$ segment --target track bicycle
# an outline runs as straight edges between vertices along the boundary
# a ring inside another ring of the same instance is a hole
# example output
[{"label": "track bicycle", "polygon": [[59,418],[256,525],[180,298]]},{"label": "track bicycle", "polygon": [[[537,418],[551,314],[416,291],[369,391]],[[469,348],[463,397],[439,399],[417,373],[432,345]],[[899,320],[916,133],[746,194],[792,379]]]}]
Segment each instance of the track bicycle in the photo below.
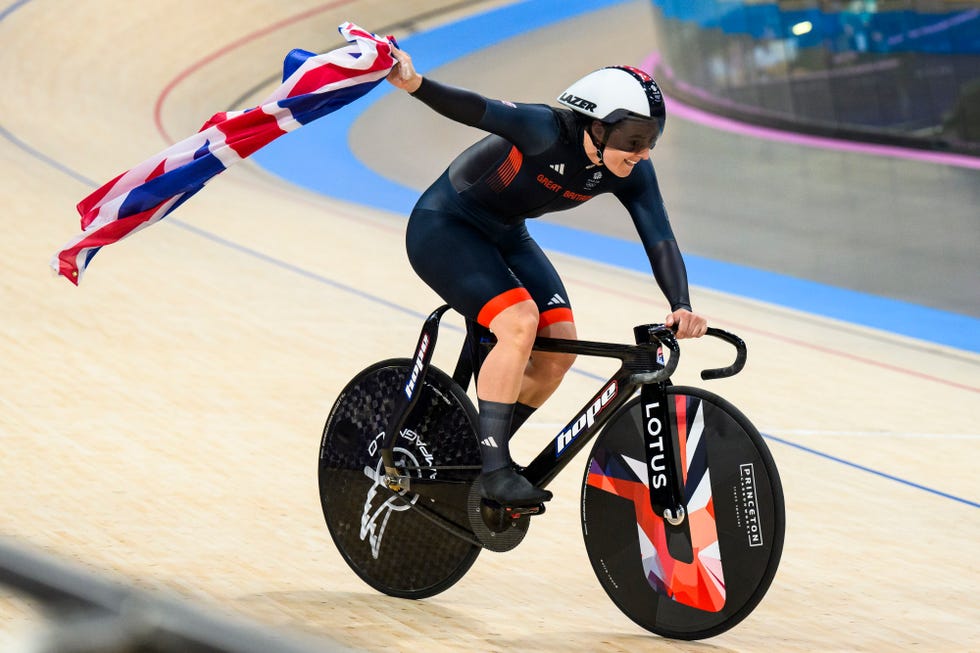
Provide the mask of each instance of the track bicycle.
[{"label": "track bicycle", "polygon": [[[680,360],[680,347],[669,328],[656,324],[634,327],[635,345],[538,337],[534,350],[620,359],[621,367],[521,471],[536,487],[546,487],[593,439],[582,482],[581,521],[587,553],[599,582],[616,606],[638,625],[663,637],[697,640],[716,635],[742,621],[761,601],[775,574],[782,550],[785,522],[782,488],[774,461],[756,427],[731,403],[700,388],[675,386],[669,381]],[[481,497],[477,412],[465,391],[494,342],[491,332],[471,321],[452,377],[431,363],[442,315],[450,308],[443,305],[426,318],[413,357],[381,360],[356,375],[339,395],[325,424],[319,452],[319,493],[325,520],[335,545],[351,569],[372,588],[391,596],[416,599],[430,597],[449,588],[467,572],[483,549],[500,552],[513,550],[527,534],[531,519],[545,511],[543,505],[519,508],[498,505]],[[734,334],[710,327],[707,334],[734,346],[737,359],[727,367],[702,371],[703,380],[738,374],[746,360],[746,344]]]}]

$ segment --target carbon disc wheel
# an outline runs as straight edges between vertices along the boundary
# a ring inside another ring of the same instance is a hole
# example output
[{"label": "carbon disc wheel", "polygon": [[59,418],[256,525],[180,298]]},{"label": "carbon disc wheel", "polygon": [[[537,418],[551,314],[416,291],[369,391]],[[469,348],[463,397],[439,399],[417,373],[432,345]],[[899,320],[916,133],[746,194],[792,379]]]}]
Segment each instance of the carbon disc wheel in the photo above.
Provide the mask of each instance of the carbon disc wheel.
[{"label": "carbon disc wheel", "polygon": [[395,463],[409,475],[419,479],[441,481],[434,495],[425,497],[412,493],[395,494],[384,485],[380,449],[395,396],[402,391],[413,361],[407,359],[392,359],[375,364],[358,374],[340,394],[325,424],[320,448],[318,476],[321,506],[331,537],[349,566],[370,586],[388,595],[406,598],[426,598],[448,589],[468,571],[482,548],[439,527],[412,506],[422,502],[424,508],[468,531],[467,503],[470,487],[480,470],[480,456],[476,435],[477,414],[468,397],[450,377],[436,367],[429,368],[420,397],[394,445]]}]

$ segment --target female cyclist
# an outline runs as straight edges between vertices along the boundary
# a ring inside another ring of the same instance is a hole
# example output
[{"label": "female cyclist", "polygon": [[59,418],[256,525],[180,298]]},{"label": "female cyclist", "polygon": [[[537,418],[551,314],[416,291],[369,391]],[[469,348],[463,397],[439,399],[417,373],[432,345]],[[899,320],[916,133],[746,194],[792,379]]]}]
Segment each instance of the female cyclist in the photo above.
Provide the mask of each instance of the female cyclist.
[{"label": "female cyclist", "polygon": [[676,328],[678,338],[703,336],[707,320],[691,311],[685,266],[671,229],[649,155],[663,130],[665,118],[663,96],[652,78],[638,69],[622,66],[599,69],[576,82],[557,98],[565,108],[492,100],[470,91],[445,85],[417,73],[407,52],[395,51],[396,64],[387,80],[448,118],[490,133],[461,154],[419,199],[408,222],[406,238],[409,260],[420,277],[458,312],[490,329],[498,340],[483,364],[477,381],[483,496],[508,506],[527,506],[550,500],[551,492],[532,486],[514,467],[507,444],[512,435],[558,386],[575,358],[565,354],[530,353],[535,336],[575,339],[576,331],[568,295],[555,269],[527,231],[524,220],[576,206],[601,193],[614,193],[634,221],[659,286],[672,307],[665,324]]}]

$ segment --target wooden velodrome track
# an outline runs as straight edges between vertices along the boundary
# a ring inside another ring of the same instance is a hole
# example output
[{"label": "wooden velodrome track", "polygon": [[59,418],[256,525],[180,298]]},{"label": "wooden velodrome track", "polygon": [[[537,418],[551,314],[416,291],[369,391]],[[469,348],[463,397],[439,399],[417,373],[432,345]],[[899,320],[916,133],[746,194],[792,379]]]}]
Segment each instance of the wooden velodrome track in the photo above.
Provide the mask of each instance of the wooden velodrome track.
[{"label": "wooden velodrome track", "polygon": [[[485,552],[465,579],[444,594],[418,603],[391,599],[369,589],[343,564],[324,526],[317,497],[315,457],[323,420],[344,382],[371,361],[410,352],[420,320],[438,301],[413,275],[403,253],[403,218],[303,192],[247,163],[228,171],[164,223],[100,254],[79,289],[49,274],[46,261],[78,228],[73,205],[97,185],[183,136],[275,70],[285,50],[336,47],[336,26],[346,18],[375,30],[446,4],[424,0],[155,2],[33,0],[6,5],[0,25],[0,198],[5,235],[0,241],[0,534],[153,590],[164,590],[274,626],[329,637],[358,650],[527,651],[979,650],[980,646],[980,522],[977,511],[978,357],[694,287],[694,302],[716,325],[736,331],[750,343],[750,364],[740,377],[716,382],[711,388],[739,405],[767,435],[785,485],[788,527],[782,566],[765,601],[740,627],[704,643],[679,643],[652,637],[620,614],[595,581],[583,547],[578,518],[579,471],[564,474],[555,484],[557,497],[519,550],[506,555]],[[576,304],[581,337],[629,342],[631,325],[659,320],[666,311],[649,276],[555,255]],[[595,380],[575,372],[517,442],[517,457],[531,453],[594,392]],[[0,592],[0,649],[5,650],[39,619],[31,604]],[[700,342],[688,347],[679,381],[690,383],[724,351]],[[435,363],[447,366],[460,336],[446,329]],[[604,374],[610,369],[581,359],[580,371]],[[447,12],[428,22],[453,20]]]}]

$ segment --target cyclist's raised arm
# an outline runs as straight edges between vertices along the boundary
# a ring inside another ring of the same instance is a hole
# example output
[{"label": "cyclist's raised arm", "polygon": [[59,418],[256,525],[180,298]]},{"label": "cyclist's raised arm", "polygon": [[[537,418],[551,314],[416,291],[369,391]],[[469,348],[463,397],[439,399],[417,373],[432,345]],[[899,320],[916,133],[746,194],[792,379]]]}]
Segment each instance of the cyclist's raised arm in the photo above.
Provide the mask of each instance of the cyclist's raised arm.
[{"label": "cyclist's raised arm", "polygon": [[472,91],[437,82],[416,72],[409,56],[403,51],[395,51],[394,55],[399,62],[388,76],[388,80],[397,87],[406,91],[439,113],[457,122],[499,135],[517,146],[524,154],[533,154],[548,147],[558,135],[558,126],[553,113],[547,106],[534,104],[518,104],[490,99]]},{"label": "cyclist's raised arm", "polygon": [[707,328],[707,320],[693,312],[690,299],[686,266],[670,225],[660,190],[652,165],[646,163],[635,167],[627,186],[616,195],[628,210],[643,244],[656,280],[671,306],[671,312],[665,319],[666,326],[677,327],[677,338],[698,337],[703,336]]},{"label": "cyclist's raised arm", "polygon": [[429,78],[423,78],[422,82],[417,90],[412,93],[413,97],[421,101],[442,115],[460,123],[479,128],[485,114],[490,100],[479,94],[465,89],[441,83]]}]

